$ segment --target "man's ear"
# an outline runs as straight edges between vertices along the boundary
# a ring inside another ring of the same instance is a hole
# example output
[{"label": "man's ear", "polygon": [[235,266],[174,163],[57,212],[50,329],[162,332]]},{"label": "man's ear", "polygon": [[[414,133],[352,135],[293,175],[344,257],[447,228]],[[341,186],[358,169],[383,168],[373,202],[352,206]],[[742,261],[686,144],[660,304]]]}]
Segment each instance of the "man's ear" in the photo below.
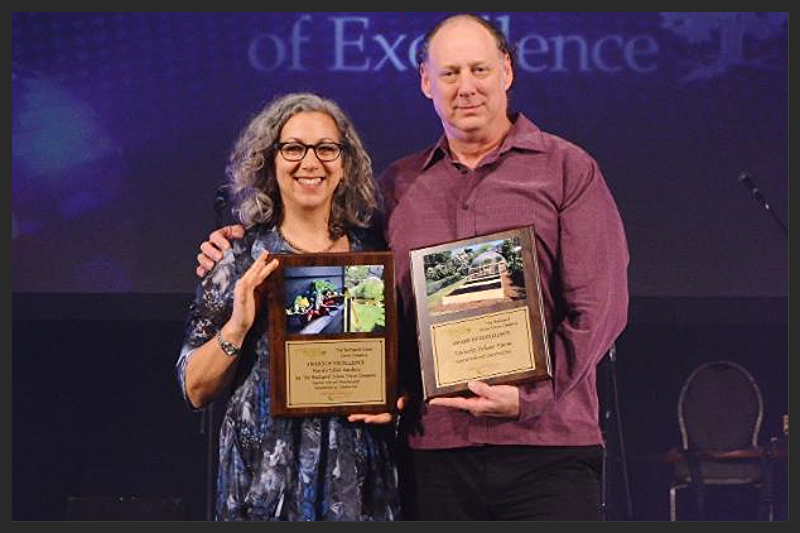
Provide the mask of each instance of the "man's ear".
[{"label": "man's ear", "polygon": [[514,73],[511,59],[510,55],[506,53],[504,58],[502,67],[504,79],[504,90],[508,91],[513,83],[514,77]]},{"label": "man's ear", "polygon": [[428,70],[425,65],[425,62],[421,62],[419,67],[420,79],[420,87],[422,92],[428,99],[432,99],[431,86],[431,81],[430,76]]}]

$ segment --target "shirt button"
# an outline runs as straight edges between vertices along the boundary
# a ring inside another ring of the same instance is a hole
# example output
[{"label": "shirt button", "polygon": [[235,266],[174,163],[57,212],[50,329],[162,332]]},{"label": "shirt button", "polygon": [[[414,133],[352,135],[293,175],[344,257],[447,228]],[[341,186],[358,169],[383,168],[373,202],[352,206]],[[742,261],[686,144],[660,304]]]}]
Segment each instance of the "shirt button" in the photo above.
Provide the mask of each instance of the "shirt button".
[{"label": "shirt button", "polygon": [[464,210],[469,210],[469,204],[465,202],[463,204],[462,202],[461,208]]}]

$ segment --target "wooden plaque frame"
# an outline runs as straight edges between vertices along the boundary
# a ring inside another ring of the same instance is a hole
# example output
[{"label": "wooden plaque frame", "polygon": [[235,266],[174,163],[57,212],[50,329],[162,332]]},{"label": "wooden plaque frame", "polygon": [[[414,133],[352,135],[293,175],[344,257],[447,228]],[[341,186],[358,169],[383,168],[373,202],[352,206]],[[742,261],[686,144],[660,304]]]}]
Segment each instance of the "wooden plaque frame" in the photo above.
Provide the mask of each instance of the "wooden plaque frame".
[{"label": "wooden plaque frame", "polygon": [[[280,267],[268,277],[266,294],[269,323],[271,412],[273,416],[307,416],[394,412],[397,387],[397,319],[395,295],[393,256],[391,252],[351,252],[316,254],[276,254]],[[351,279],[364,275],[365,268],[369,275],[354,286],[347,286],[349,271]],[[380,325],[380,299],[377,294],[382,295],[383,325]],[[383,281],[383,289],[381,294],[376,279]],[[359,328],[372,328],[367,331],[358,331]],[[374,275],[380,270],[382,277]],[[347,267],[363,267],[351,270]]]},{"label": "wooden plaque frame", "polygon": [[478,237],[412,250],[410,254],[412,282],[416,307],[421,374],[425,399],[456,395],[468,390],[467,381],[480,380],[490,384],[514,384],[532,380],[552,379],[552,372],[547,333],[544,317],[533,227],[523,227]]}]

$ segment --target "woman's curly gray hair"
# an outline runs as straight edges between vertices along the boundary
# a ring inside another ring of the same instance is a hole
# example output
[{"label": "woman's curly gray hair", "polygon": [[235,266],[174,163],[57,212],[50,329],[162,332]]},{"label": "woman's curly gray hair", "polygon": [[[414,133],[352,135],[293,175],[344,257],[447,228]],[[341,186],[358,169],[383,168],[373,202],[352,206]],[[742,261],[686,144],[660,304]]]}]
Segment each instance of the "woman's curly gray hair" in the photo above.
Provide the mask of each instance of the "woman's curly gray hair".
[{"label": "woman's curly gray hair", "polygon": [[276,98],[253,119],[240,135],[230,156],[227,172],[234,197],[234,212],[242,223],[248,227],[258,224],[278,226],[283,218],[283,207],[275,173],[274,159],[276,152],[274,145],[278,142],[282,128],[291,117],[302,112],[321,112],[327,114],[335,121],[341,138],[344,175],[334,194],[329,222],[329,230],[332,238],[338,238],[352,227],[366,227],[377,205],[375,183],[370,159],[350,120],[335,102],[311,93],[294,93]]}]

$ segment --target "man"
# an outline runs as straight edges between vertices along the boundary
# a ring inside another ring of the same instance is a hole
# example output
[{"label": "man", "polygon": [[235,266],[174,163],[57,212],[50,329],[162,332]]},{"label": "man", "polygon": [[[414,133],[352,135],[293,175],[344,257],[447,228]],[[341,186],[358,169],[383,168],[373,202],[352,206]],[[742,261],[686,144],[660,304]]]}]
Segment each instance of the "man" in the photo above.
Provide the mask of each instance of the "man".
[{"label": "man", "polygon": [[[589,520],[599,518],[599,489],[602,458],[602,437],[599,429],[596,367],[627,321],[627,248],[620,216],[596,162],[579,147],[540,130],[522,114],[508,115],[508,92],[514,78],[511,55],[502,33],[486,21],[474,15],[456,15],[443,20],[426,36],[421,49],[421,91],[431,100],[442,123],[444,135],[435,146],[395,162],[379,178],[386,202],[384,235],[396,258],[396,275],[405,327],[400,343],[409,400],[400,425],[410,447],[417,517],[424,520],[451,519]],[[528,225],[535,227],[545,318],[550,336],[554,380],[513,386],[470,382],[471,397],[438,398],[422,404],[418,372],[409,371],[418,360],[408,252],[412,249]],[[209,256],[217,252],[206,242],[202,250]],[[211,238],[224,246],[219,232]],[[200,254],[201,265],[210,263]]]}]

